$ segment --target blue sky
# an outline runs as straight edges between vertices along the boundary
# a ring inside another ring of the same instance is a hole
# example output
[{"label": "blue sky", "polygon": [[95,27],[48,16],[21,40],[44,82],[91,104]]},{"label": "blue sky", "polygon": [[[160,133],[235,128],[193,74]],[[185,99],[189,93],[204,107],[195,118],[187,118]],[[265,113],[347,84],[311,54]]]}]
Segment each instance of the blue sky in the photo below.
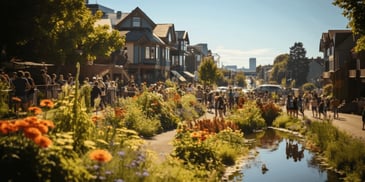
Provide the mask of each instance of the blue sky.
[{"label": "blue sky", "polygon": [[212,52],[220,55],[220,64],[249,68],[249,57],[255,57],[257,61],[257,65],[263,65],[272,64],[275,57],[281,54],[289,52],[289,48],[296,42],[302,42],[307,52],[307,57],[322,57],[323,55],[319,50],[319,43],[322,33],[334,29],[347,29],[348,20],[342,14],[342,10],[336,6],[332,5],[332,0],[229,0],[225,1],[219,0],[185,0],[181,1],[161,0],[89,0],[90,5],[96,3],[114,9],[115,11],[130,12],[137,7],[141,8],[155,23],[173,23],[176,30],[184,30],[188,32],[191,45],[202,43],[207,43],[209,48]]}]

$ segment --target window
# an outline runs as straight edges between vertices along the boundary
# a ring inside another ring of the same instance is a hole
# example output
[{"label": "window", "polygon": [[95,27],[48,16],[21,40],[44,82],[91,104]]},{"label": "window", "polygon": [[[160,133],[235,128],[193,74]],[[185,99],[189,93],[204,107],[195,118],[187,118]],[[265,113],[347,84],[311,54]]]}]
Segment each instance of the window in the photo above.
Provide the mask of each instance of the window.
[{"label": "window", "polygon": [[146,47],[145,50],[145,59],[155,59],[156,56],[155,47]]},{"label": "window", "polygon": [[141,27],[141,18],[139,17],[133,17],[132,20],[132,27]]}]

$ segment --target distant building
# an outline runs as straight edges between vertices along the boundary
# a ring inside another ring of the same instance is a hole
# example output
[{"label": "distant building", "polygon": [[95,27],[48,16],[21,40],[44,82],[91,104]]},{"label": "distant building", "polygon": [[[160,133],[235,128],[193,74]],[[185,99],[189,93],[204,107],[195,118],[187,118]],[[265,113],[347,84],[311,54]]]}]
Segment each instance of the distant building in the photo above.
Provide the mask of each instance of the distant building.
[{"label": "distant building", "polygon": [[249,70],[251,71],[256,70],[256,58],[249,58]]}]

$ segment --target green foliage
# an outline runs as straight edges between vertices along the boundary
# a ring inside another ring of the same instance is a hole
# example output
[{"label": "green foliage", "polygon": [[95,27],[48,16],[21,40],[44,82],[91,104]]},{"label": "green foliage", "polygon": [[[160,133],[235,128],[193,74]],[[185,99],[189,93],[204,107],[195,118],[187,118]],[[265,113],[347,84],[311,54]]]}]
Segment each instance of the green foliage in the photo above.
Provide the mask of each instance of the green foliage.
[{"label": "green foliage", "polygon": [[287,70],[289,74],[286,79],[291,79],[291,81],[295,80],[294,84],[293,81],[291,84],[292,87],[296,87],[300,86],[306,82],[306,78],[309,70],[309,62],[307,58],[306,57],[306,51],[304,47],[303,48],[303,43],[299,42],[295,42],[293,46],[291,48],[290,46],[290,51],[289,58],[287,66]]},{"label": "green foliage", "polygon": [[[86,152],[88,149],[84,142],[91,137],[93,132],[94,132],[95,126],[92,122],[85,105],[85,100],[90,100],[84,95],[80,96],[79,92],[78,81],[79,69],[75,76],[76,83],[75,87],[71,87],[66,84],[62,89],[62,94],[64,97],[59,99],[57,103],[59,107],[54,111],[53,119],[57,126],[56,132],[74,132],[74,143],[75,151],[82,153]],[[79,68],[79,64],[77,64],[77,68]]]},{"label": "green foliage", "polygon": [[8,103],[9,99],[10,96],[9,96],[8,92],[5,91],[9,89],[9,88],[8,84],[5,82],[0,80],[0,118],[1,118],[7,115],[9,111],[9,107]]},{"label": "green foliage", "polygon": [[282,80],[284,80],[284,86],[286,86],[287,74],[287,67],[289,56],[288,54],[282,54],[280,55],[279,55],[275,58],[272,71],[270,75],[270,81],[274,81],[277,83],[282,83]]},{"label": "green foliage", "polygon": [[286,114],[282,114],[276,118],[272,124],[275,127],[283,128],[288,129],[294,131],[303,132],[305,131],[305,127],[301,120],[299,118],[295,118],[290,116]]},{"label": "green foliage", "polygon": [[248,149],[245,145],[244,136],[243,138],[243,133],[237,130],[235,131],[229,128],[219,132],[213,137],[208,138],[208,142],[212,145],[214,149],[212,149],[216,152],[224,165],[234,165],[238,158],[238,157],[248,153]]},{"label": "green foliage", "polygon": [[192,131],[182,126],[178,132],[180,132],[175,136],[174,145],[174,151],[173,156],[183,160],[185,165],[201,166],[207,170],[218,170],[223,167],[219,159],[217,154],[214,150],[212,145],[210,145],[206,140],[209,134],[204,131]]},{"label": "green foliage", "polygon": [[[25,2],[18,0],[13,1],[9,0],[1,1],[2,12],[0,11],[1,22],[4,22],[4,27],[8,27],[4,32],[4,36],[0,38],[1,45],[6,45],[8,58],[15,57],[46,60],[47,63],[66,64],[72,63],[81,56],[74,50],[83,49],[83,60],[91,60],[97,56],[109,55],[111,51],[119,49],[124,41],[122,37],[115,31],[111,32],[107,32],[105,27],[94,27],[94,24],[99,17],[94,17],[86,6],[85,1],[79,0],[47,1],[35,0],[31,2]],[[6,16],[13,12],[18,12],[16,16]],[[22,3],[22,6],[17,6]]]},{"label": "green foliage", "polygon": [[343,15],[349,19],[349,27],[351,27],[353,33],[357,36],[359,36],[359,39],[358,39],[354,50],[357,52],[365,51],[365,25],[364,21],[365,17],[365,5],[363,1],[353,0],[334,0],[333,4],[343,9]]},{"label": "green foliage", "polygon": [[204,86],[208,84],[209,85],[214,84],[217,80],[220,76],[221,78],[222,73],[218,68],[214,61],[212,56],[208,57],[204,57],[198,69],[199,77],[199,79],[203,82]]},{"label": "green foliage", "polygon": [[192,94],[186,94],[181,97],[181,106],[180,115],[183,119],[184,120],[193,120],[198,118],[199,116],[195,109],[195,105],[199,104],[198,103],[196,97]]},{"label": "green foliage", "polygon": [[125,116],[123,120],[125,125],[128,129],[132,129],[136,131],[141,135],[145,137],[150,137],[154,136],[157,132],[161,130],[161,124],[157,117],[148,117],[144,112],[142,108],[143,107],[139,105],[132,99],[134,98],[128,98],[123,101],[123,108],[124,108],[126,112]]},{"label": "green foliage", "polygon": [[307,135],[310,140],[314,142],[325,155],[327,158],[330,165],[341,171],[345,172],[346,176],[344,181],[365,181],[365,159],[363,154],[365,153],[365,146],[363,142],[358,139],[352,137],[347,134],[340,131],[335,127],[331,124],[326,122],[312,122],[309,126]]},{"label": "green foliage", "polygon": [[249,101],[244,104],[242,109],[237,109],[239,110],[234,111],[234,113],[228,116],[228,120],[235,122],[244,133],[251,133],[255,131],[255,130],[259,130],[265,127],[266,125],[264,118],[262,116],[261,110],[256,104],[256,102]]},{"label": "green foliage", "polygon": [[144,91],[141,95],[138,96],[137,101],[138,105],[142,106],[142,110],[148,118],[156,118],[160,121],[162,129],[165,131],[171,130],[176,128],[179,121],[179,119],[174,113],[173,107],[165,102],[161,94]]}]

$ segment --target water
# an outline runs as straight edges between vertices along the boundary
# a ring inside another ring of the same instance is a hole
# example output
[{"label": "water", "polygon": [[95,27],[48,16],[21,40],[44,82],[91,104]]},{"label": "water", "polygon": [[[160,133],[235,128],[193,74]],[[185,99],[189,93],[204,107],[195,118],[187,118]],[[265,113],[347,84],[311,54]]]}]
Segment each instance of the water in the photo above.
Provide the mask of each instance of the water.
[{"label": "water", "polygon": [[[241,180],[247,182],[293,182],[291,181],[300,182],[335,182],[340,181],[338,175],[331,171],[328,171],[320,167],[314,158],[314,154],[304,148],[300,141],[300,139],[287,133],[282,132],[271,129],[268,130],[249,137],[255,137],[256,139],[254,146],[258,152],[258,154],[255,158],[248,161],[242,166],[242,170],[239,172],[241,177],[234,178],[233,181]],[[264,165],[268,169],[266,171]]]}]

